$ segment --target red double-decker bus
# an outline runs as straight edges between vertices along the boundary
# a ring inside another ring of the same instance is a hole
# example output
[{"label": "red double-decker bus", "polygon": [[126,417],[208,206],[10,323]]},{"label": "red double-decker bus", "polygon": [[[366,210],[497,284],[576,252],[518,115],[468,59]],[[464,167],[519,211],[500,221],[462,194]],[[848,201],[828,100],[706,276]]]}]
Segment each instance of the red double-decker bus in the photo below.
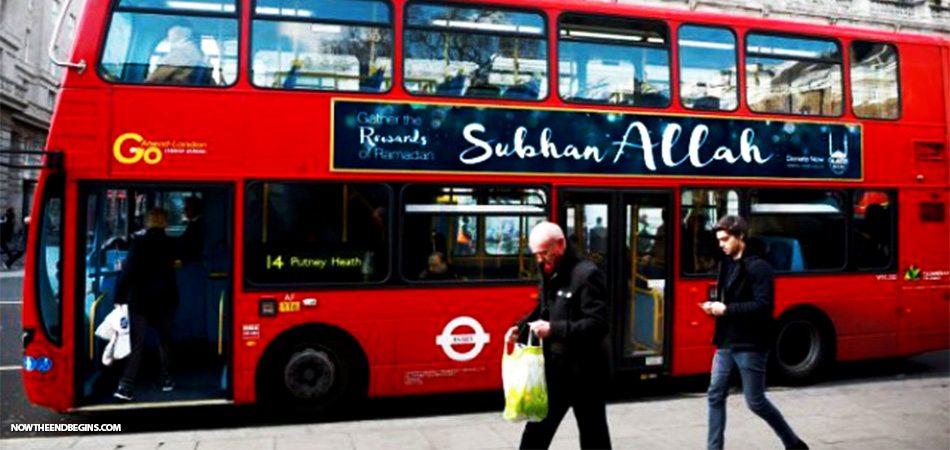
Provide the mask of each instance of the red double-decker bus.
[{"label": "red double-decker bus", "polygon": [[[777,333],[773,356],[780,373],[793,380],[809,380],[834,361],[907,355],[947,347],[950,280],[947,159],[950,63],[949,41],[936,37],[590,2],[516,1],[485,2],[297,0],[88,0],[54,117],[31,226],[24,291],[24,382],[30,401],[61,411],[176,404],[278,402],[330,409],[355,397],[499,389],[503,332],[537,302],[537,271],[524,237],[532,225],[547,217],[563,225],[575,250],[594,260],[608,274],[613,368],[646,377],[708,372],[713,324],[697,306],[715,292],[713,271],[720,253],[710,228],[726,213],[748,216],[754,243],[775,268]],[[174,320],[174,392],[161,392],[153,350],[149,346],[131,404],[112,399],[122,362],[104,367],[95,330],[112,307],[123,262],[147,211],[156,206],[172,212],[168,233],[177,241],[179,303]]]}]

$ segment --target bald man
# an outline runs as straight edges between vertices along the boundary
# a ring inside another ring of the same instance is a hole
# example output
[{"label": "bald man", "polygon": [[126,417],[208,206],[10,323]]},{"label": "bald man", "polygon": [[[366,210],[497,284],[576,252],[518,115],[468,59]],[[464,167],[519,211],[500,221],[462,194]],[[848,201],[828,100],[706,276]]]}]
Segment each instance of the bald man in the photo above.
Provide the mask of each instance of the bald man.
[{"label": "bald man", "polygon": [[593,262],[579,259],[573,249],[568,247],[563,231],[558,225],[544,221],[535,226],[530,233],[529,246],[542,272],[541,289],[538,306],[526,317],[510,330],[511,342],[530,330],[543,340],[546,379],[548,387],[549,407],[547,418],[540,422],[527,422],[519,448],[548,448],[561,421],[569,408],[573,408],[579,431],[581,448],[611,448],[605,408],[606,389],[609,382],[609,371],[607,338],[607,293],[604,275]]}]

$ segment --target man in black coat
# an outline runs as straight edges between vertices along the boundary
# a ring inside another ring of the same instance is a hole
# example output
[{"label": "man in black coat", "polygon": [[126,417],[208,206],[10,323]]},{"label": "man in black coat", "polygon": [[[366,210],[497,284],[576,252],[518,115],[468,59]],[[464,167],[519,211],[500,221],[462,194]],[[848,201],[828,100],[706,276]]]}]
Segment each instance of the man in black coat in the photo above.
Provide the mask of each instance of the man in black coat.
[{"label": "man in black coat", "polygon": [[548,448],[561,421],[569,408],[573,407],[580,434],[580,448],[611,448],[605,405],[606,391],[609,380],[609,366],[607,340],[608,323],[607,290],[604,275],[593,262],[579,259],[574,251],[568,247],[563,232],[559,226],[550,222],[541,222],[532,229],[529,240],[529,246],[542,270],[542,278],[538,305],[532,312],[509,331],[511,342],[530,330],[543,340],[549,407],[548,415],[542,422],[528,422],[522,435],[521,448]]},{"label": "man in black coat", "polygon": [[171,375],[171,343],[175,310],[179,301],[175,269],[175,242],[164,232],[167,225],[167,211],[156,207],[147,213],[145,221],[146,232],[134,238],[117,287],[115,304],[128,304],[130,323],[131,352],[127,359],[125,368],[114,397],[127,401],[132,399],[134,386],[145,345],[148,326],[154,327],[158,331],[162,389],[166,392],[173,390],[174,384]]},{"label": "man in black coat", "polygon": [[716,320],[713,342],[718,348],[713,359],[708,397],[708,415],[709,425],[707,443],[708,449],[723,449],[726,419],[726,399],[728,395],[730,374],[735,366],[739,369],[745,399],[751,411],[766,421],[788,449],[808,449],[807,445],[796,435],[778,410],[765,396],[765,374],[769,348],[772,344],[774,296],[772,269],[765,260],[747,250],[748,225],[742,217],[729,215],[719,220],[714,228],[719,245],[726,257],[720,263],[717,287],[717,300],[703,303],[701,308]]}]

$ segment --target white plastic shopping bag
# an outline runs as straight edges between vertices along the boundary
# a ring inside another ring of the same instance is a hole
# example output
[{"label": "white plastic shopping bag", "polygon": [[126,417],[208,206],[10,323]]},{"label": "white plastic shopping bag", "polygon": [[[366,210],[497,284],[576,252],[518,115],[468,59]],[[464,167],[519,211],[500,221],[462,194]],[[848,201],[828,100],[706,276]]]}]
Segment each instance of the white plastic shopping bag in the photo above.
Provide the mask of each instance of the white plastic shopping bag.
[{"label": "white plastic shopping bag", "polygon": [[[512,422],[525,420],[535,422],[542,421],[548,414],[548,400],[545,376],[543,351],[541,345],[531,345],[532,332],[528,339],[528,345],[516,343],[512,352],[508,353],[506,344],[502,362],[503,386],[506,400],[503,415],[504,419]],[[505,342],[509,341],[506,336]]]},{"label": "white plastic shopping bag", "polygon": [[126,357],[131,352],[130,337],[130,329],[127,305],[116,305],[112,312],[110,312],[96,330],[95,335],[109,341],[103,351],[102,360],[103,365],[110,366],[114,360]]}]

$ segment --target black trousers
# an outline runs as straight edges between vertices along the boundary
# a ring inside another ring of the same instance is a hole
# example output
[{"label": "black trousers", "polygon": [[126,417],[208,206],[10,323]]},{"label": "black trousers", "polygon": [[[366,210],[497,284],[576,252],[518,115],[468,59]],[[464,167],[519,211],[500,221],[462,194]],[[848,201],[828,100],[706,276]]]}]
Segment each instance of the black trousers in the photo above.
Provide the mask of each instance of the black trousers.
[{"label": "black trousers", "polygon": [[573,368],[560,362],[555,358],[545,366],[548,389],[549,412],[546,418],[540,422],[530,422],[526,424],[520,445],[520,449],[547,449],[568,409],[573,408],[579,431],[580,445],[581,449],[610,449],[611,445],[606,415],[605,392],[608,376],[599,377],[580,372],[584,370],[597,370],[593,367]]},{"label": "black trousers", "polygon": [[129,315],[131,321],[130,325],[131,351],[127,359],[123,374],[120,380],[120,385],[132,389],[139,370],[148,332],[149,327],[155,328],[159,335],[160,373],[163,380],[171,376],[171,346],[174,317],[173,313],[148,316],[137,313],[130,308]]}]

